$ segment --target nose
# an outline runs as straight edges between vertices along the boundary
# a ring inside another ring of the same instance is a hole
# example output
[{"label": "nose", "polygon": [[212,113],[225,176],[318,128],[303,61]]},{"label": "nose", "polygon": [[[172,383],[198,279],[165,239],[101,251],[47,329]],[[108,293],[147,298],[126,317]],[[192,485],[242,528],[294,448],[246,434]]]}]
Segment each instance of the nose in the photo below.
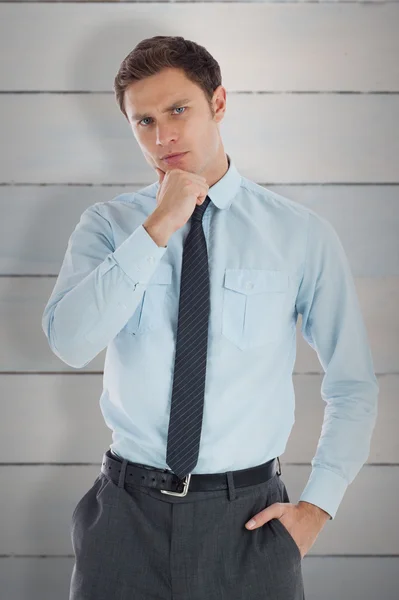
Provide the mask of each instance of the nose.
[{"label": "nose", "polygon": [[176,131],[170,126],[166,125],[160,126],[158,125],[156,129],[156,141],[157,145],[162,146],[168,148],[176,141],[178,137]]}]

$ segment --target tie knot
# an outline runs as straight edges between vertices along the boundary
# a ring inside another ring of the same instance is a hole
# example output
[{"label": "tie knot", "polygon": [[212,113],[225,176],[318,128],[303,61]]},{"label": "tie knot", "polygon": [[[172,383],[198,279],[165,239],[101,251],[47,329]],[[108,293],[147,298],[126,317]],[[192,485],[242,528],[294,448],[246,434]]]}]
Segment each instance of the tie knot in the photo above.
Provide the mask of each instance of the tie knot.
[{"label": "tie knot", "polygon": [[207,195],[204,201],[201,205],[196,205],[191,217],[193,221],[197,221],[201,222],[206,209],[211,199]]}]

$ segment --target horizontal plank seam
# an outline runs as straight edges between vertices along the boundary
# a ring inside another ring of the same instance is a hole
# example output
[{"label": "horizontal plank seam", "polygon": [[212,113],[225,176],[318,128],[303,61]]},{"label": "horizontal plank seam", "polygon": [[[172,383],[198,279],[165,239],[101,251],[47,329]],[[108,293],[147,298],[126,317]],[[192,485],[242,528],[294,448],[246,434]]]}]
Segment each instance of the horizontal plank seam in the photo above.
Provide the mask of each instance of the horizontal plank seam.
[{"label": "horizontal plank seam", "polygon": [[[0,377],[4,375],[18,376],[23,375],[75,375],[79,376],[94,375],[103,375],[103,370],[98,370],[76,371],[68,370],[70,371],[0,371]],[[319,377],[325,374],[321,371],[309,371],[305,372],[299,371],[292,371],[292,375],[305,376],[315,376]],[[399,375],[399,372],[393,371],[384,372],[380,373],[375,370],[375,375],[379,377],[390,376],[395,376]]]},{"label": "horizontal plank seam", "polygon": [[[336,0],[336,4],[376,4],[381,5],[381,0],[346,0],[344,1]],[[323,4],[328,4],[329,0],[301,0],[300,2],[296,0],[291,0],[290,4],[302,4],[306,3]],[[167,4],[174,2],[185,3],[192,3],[192,0],[157,0],[162,3]],[[12,2],[13,4],[24,3],[31,3],[33,0],[3,0],[4,3]],[[118,0],[119,4],[126,3],[143,3],[143,0]],[[49,0],[37,0],[35,4],[49,4]],[[69,1],[68,4],[77,4],[81,5],[81,0],[74,1]],[[219,2],[226,3],[234,3],[235,0],[219,0]],[[264,0],[260,0],[259,2],[253,2],[253,0],[248,1],[254,4],[264,4]],[[396,3],[398,0],[384,0],[384,3]],[[211,3],[215,0],[202,0],[206,3]],[[247,1],[245,0],[236,0],[239,1]]]},{"label": "horizontal plank seam", "polygon": [[[226,92],[230,95],[283,95],[285,94],[294,95],[306,94],[311,95],[362,95],[398,95],[399,91],[393,90],[332,90],[258,90],[228,90],[226,87]],[[15,94],[13,95],[42,94],[75,95],[114,95],[114,91],[104,90],[0,90],[0,95]],[[371,2],[366,3],[371,5]]]},{"label": "horizontal plank seam", "polygon": [[[0,462],[0,467],[5,466],[76,466],[80,467],[85,466],[99,466],[102,464],[99,462],[78,462],[80,463],[72,462]],[[370,467],[399,467],[399,463],[382,463],[371,462],[363,464],[363,468]],[[286,462],[280,461],[282,467],[290,466],[309,467],[311,466],[309,462]]]},{"label": "horizontal plank seam", "polygon": [[[25,186],[34,187],[97,187],[136,187],[138,192],[141,187],[145,187],[157,182],[139,182],[109,183],[77,182],[46,183],[46,182],[39,183],[19,182],[0,182],[0,187],[21,187]],[[310,187],[315,186],[319,187],[334,186],[343,186],[347,187],[352,186],[399,186],[399,182],[325,182],[327,181],[319,182],[254,182],[258,185],[267,187],[274,186],[295,186]]]},{"label": "horizontal plank seam", "polygon": [[[304,559],[315,558],[398,558],[399,554],[309,554],[305,555]],[[75,558],[74,554],[65,554],[55,555],[51,554],[45,555],[31,555],[9,554],[0,554],[0,559],[16,558],[43,559]]]}]

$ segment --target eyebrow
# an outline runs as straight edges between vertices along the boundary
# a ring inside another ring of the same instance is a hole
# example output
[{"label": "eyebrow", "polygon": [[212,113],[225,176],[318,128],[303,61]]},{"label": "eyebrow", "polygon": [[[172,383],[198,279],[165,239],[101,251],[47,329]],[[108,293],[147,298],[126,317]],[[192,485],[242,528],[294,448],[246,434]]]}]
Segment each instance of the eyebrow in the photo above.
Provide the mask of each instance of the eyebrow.
[{"label": "eyebrow", "polygon": [[[181,105],[191,101],[190,99],[184,98],[174,102],[173,104],[162,110],[162,113],[170,112],[169,111],[181,106]],[[134,120],[142,120],[142,119],[150,117],[151,116],[147,113],[138,113],[131,115],[131,119]]]}]

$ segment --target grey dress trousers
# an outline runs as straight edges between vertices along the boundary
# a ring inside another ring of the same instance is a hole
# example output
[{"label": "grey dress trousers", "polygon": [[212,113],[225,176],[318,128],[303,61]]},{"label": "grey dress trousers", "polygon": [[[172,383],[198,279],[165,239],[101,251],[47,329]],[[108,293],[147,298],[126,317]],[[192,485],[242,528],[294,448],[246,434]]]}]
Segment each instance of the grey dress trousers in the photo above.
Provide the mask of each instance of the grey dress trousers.
[{"label": "grey dress trousers", "polygon": [[[184,497],[163,494],[160,490],[135,483],[125,483],[123,468],[118,485],[101,471],[92,486],[79,501],[72,515],[71,536],[75,559],[71,579],[69,600],[305,600],[302,572],[302,558],[296,542],[279,519],[274,519],[252,531],[245,528],[245,523],[254,515],[275,502],[290,502],[286,488],[278,472],[267,481],[235,489],[232,478],[227,473],[228,489],[190,492]],[[115,459],[115,455],[108,449],[107,454]]]}]

